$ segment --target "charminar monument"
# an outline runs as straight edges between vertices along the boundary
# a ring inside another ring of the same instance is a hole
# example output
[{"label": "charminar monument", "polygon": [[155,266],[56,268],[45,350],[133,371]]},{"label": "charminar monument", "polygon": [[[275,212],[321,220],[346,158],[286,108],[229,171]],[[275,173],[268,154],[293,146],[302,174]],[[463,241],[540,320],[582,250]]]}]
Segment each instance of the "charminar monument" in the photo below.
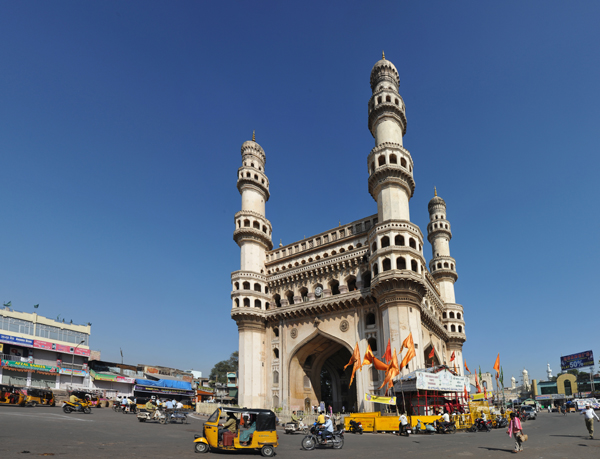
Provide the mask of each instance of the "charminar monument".
[{"label": "charminar monument", "polygon": [[[463,307],[455,301],[454,284],[458,277],[456,263],[450,254],[451,225],[447,217],[445,201],[435,193],[428,206],[430,221],[424,235],[419,227],[410,221],[410,200],[415,190],[413,157],[402,144],[407,125],[404,102],[399,93],[399,75],[394,65],[384,57],[373,66],[370,77],[372,95],[368,103],[368,129],[376,142],[366,158],[369,192],[377,204],[377,213],[339,226],[290,244],[273,248],[271,223],[266,217],[265,207],[270,195],[265,151],[254,139],[244,142],[241,148],[242,164],[237,173],[237,187],[242,197],[242,210],[236,213],[233,238],[241,250],[241,269],[232,273],[232,316],[239,329],[239,406],[307,410],[323,401],[337,411],[344,407],[348,410],[373,410],[372,403],[364,401],[364,392],[377,394],[384,376],[369,366],[356,373],[355,382],[349,387],[352,365],[343,370],[358,342],[362,358],[369,344],[376,357],[382,358],[389,339],[392,348],[399,350],[404,339],[412,332],[417,355],[402,374],[431,365],[430,352],[434,349],[433,363],[455,366],[462,375],[462,346],[466,339]],[[431,244],[432,258],[427,266],[424,254],[425,238]]]}]

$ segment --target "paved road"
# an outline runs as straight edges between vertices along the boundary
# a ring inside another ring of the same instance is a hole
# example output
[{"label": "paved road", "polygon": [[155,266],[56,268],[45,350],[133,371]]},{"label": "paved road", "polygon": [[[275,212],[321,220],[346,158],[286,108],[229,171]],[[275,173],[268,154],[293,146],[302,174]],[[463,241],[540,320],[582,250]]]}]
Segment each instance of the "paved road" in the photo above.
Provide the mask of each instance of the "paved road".
[{"label": "paved road", "polygon": [[[0,458],[5,459],[51,455],[62,458],[158,458],[193,458],[200,459],[200,455],[193,452],[193,434],[201,432],[202,423],[205,418],[194,414],[185,425],[161,425],[157,423],[139,423],[134,415],[124,415],[105,408],[95,409],[91,415],[79,414],[64,414],[61,409],[48,407],[26,408],[0,406]],[[396,458],[401,456],[409,458],[500,458],[511,456],[514,443],[502,429],[486,433],[458,433],[454,435],[414,435],[408,438],[383,434],[345,435],[345,446],[340,452],[330,449],[307,452],[300,449],[301,435],[286,435],[280,432],[280,445],[277,451],[278,458],[303,459],[339,458],[350,459]],[[598,439],[589,441],[582,416],[578,414],[560,415],[556,413],[541,413],[536,421],[527,421],[523,427],[530,438],[519,458],[558,458],[579,459],[600,458],[600,423],[596,423]],[[229,456],[207,453],[203,459]],[[243,455],[257,458],[261,455]]]}]

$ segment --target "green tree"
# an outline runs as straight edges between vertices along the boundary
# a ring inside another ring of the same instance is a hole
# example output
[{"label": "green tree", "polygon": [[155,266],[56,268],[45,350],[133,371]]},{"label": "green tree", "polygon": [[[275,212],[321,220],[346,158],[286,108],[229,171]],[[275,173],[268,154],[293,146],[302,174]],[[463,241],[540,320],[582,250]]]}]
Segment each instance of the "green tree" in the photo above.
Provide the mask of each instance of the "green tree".
[{"label": "green tree", "polygon": [[209,377],[210,383],[227,383],[227,373],[234,372],[238,372],[238,363],[239,355],[238,351],[234,351],[228,360],[221,361],[215,364],[210,373]]}]

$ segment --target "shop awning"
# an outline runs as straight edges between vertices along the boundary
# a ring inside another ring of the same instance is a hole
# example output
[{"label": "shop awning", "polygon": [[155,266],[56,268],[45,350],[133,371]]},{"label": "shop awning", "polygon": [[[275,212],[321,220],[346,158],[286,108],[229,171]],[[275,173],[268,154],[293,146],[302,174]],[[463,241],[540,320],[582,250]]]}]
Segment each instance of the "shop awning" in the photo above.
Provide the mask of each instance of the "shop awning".
[{"label": "shop awning", "polygon": [[133,378],[130,378],[122,376],[121,375],[108,372],[104,372],[100,373],[90,369],[90,374],[94,380],[107,381],[118,382],[130,384],[133,384],[137,381]]},{"label": "shop awning", "polygon": [[59,373],[59,368],[57,367],[43,365],[27,362],[16,361],[6,360],[1,360],[1,367],[3,368],[25,372],[33,372],[50,375],[54,375]]},{"label": "shop awning", "polygon": [[152,380],[142,379],[136,379],[137,384],[148,386],[153,386],[167,388],[172,388],[188,390],[192,389],[190,382],[183,381],[179,380],[174,380],[160,379],[156,381]]},{"label": "shop awning", "polygon": [[144,392],[152,394],[175,395],[181,395],[186,396],[193,397],[195,394],[193,390],[189,390],[174,388],[169,388],[153,385],[139,384],[139,381],[146,381],[144,380],[138,380],[138,384],[134,385],[134,391],[140,392]]}]

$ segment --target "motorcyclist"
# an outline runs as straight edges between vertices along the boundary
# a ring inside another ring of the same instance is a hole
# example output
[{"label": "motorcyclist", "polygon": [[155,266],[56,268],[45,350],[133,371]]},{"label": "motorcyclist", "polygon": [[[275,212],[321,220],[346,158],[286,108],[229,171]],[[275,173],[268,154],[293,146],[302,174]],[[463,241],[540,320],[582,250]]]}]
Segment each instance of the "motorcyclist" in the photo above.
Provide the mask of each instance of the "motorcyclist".
[{"label": "motorcyclist", "polygon": [[291,417],[291,423],[293,423],[297,429],[299,427],[300,419],[297,417],[296,412],[297,411],[293,411]]},{"label": "motorcyclist", "polygon": [[325,415],[325,422],[323,426],[324,435],[324,439],[331,438],[333,435],[334,427],[333,429],[333,424],[331,420],[330,415]]},{"label": "motorcyclist", "polygon": [[158,407],[154,404],[152,399],[150,399],[145,405],[145,409],[149,412],[153,413],[157,408]]},{"label": "motorcyclist", "polygon": [[74,394],[70,394],[72,395],[69,398],[69,402],[78,410],[82,410],[83,406],[82,405],[83,400],[82,400],[75,395]]},{"label": "motorcyclist", "polygon": [[321,411],[318,416],[316,421],[317,425],[321,425],[325,423],[325,416],[323,411]]},{"label": "motorcyclist", "polygon": [[404,433],[408,427],[408,420],[404,412],[399,417],[399,431],[398,435],[400,435]]}]

